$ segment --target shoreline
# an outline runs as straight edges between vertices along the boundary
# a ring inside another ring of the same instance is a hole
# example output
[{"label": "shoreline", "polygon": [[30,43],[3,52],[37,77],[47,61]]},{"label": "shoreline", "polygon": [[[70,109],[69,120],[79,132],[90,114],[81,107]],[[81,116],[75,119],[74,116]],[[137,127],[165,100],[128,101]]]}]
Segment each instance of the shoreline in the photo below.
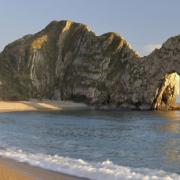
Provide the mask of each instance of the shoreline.
[{"label": "shoreline", "polygon": [[34,166],[29,165],[28,163],[23,162],[19,162],[15,160],[6,158],[1,156],[0,157],[0,179],[7,180],[51,180],[49,179],[58,180],[89,180],[86,178],[82,178],[66,174],[49,170]]},{"label": "shoreline", "polygon": [[[52,100],[42,99],[44,100],[30,99],[32,100],[22,101],[6,101],[0,100],[0,113],[11,112],[33,112],[37,111],[42,112],[46,112],[70,110],[95,110],[110,111],[108,110],[117,111],[155,111],[157,110],[143,109],[135,109],[126,107],[122,107],[104,106],[98,107],[90,106],[84,103],[70,101]],[[171,107],[171,109],[158,110],[161,111],[180,111],[180,104],[176,104],[176,106]]]},{"label": "shoreline", "polygon": [[[36,166],[33,166],[27,163],[18,161],[1,156],[0,157],[0,179],[5,180],[51,180],[49,179],[57,180],[61,179],[62,180],[87,180],[87,179],[74,176],[50,170]],[[0,113],[17,112],[35,112],[39,111],[46,112],[50,112],[57,111],[55,112],[66,110],[85,110],[90,108],[85,104],[81,103],[77,103],[69,101],[64,101],[44,100],[40,101],[36,100],[30,100],[28,101],[0,101]]]},{"label": "shoreline", "polygon": [[0,112],[17,112],[34,111],[57,111],[68,110],[85,109],[89,109],[89,106],[85,104],[81,103],[77,103],[69,101],[51,100],[41,100],[43,101],[35,100],[31,100],[27,101],[0,101]]}]

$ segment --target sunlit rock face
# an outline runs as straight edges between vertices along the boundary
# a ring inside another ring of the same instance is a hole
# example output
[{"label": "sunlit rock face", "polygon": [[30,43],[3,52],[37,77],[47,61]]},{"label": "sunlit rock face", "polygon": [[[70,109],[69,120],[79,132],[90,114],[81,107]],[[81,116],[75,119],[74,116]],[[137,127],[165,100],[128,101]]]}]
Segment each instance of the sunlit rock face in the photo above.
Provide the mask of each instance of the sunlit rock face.
[{"label": "sunlit rock face", "polygon": [[158,90],[158,93],[154,102],[154,108],[160,110],[165,110],[174,109],[172,108],[176,107],[176,98],[179,93],[179,75],[176,73],[172,73],[170,74],[166,74],[162,82],[162,84]]},{"label": "sunlit rock face", "polygon": [[26,36],[8,45],[0,55],[0,95],[1,99],[18,99],[41,98],[71,100],[87,103],[99,108],[117,108],[146,109],[169,109],[174,105],[178,89],[177,79],[178,75],[173,72],[180,73],[180,37],[175,37],[170,39],[163,45],[161,49],[155,51],[147,57],[140,58],[137,53],[133,50],[125,39],[115,33],[109,33],[97,36],[85,25],[68,21],[54,21],[37,34]]}]

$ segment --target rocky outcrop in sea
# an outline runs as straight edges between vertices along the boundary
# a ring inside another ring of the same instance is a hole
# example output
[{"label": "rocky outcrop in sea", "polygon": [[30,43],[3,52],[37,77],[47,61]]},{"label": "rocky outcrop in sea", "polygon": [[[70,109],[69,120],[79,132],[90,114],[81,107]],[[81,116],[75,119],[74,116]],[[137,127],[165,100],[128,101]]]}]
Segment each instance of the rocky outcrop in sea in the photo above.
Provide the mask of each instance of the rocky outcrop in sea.
[{"label": "rocky outcrop in sea", "polygon": [[129,44],[124,38],[117,34],[112,32],[98,36],[85,25],[69,21],[53,21],[43,30],[33,35],[28,35],[6,46],[0,55],[0,96],[2,100],[26,100],[30,98],[71,100],[79,102],[83,102],[98,108],[115,108],[146,109],[154,109],[158,110],[167,109],[172,109],[175,105],[179,87],[179,77],[177,73],[180,73],[180,36],[173,37],[166,41],[160,49],[156,49],[148,56],[140,57],[137,52],[133,50]]}]

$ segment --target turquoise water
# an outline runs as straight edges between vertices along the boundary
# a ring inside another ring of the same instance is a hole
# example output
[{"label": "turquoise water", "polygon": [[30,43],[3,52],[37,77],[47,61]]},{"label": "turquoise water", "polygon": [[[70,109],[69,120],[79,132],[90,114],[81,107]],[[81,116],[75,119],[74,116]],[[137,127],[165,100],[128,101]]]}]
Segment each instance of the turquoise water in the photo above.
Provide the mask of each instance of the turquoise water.
[{"label": "turquoise water", "polygon": [[116,111],[85,111],[69,111],[52,113],[44,112],[28,112],[0,113],[0,155],[15,159],[19,161],[27,162],[33,165],[66,173],[94,179],[118,179],[127,178],[130,174],[133,179],[140,179],[147,176],[148,177],[157,176],[158,179],[169,177],[173,179],[180,179],[180,112],[147,112],[125,111],[120,112]]}]

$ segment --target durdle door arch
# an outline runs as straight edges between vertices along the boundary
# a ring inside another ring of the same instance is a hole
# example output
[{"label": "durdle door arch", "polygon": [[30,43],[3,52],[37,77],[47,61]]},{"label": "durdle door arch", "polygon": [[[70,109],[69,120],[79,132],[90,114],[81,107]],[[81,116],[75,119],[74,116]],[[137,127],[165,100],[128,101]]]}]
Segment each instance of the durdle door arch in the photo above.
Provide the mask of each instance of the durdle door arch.
[{"label": "durdle door arch", "polygon": [[155,97],[152,106],[153,109],[162,110],[176,109],[180,108],[176,106],[176,98],[179,93],[179,85],[180,65],[180,36],[176,36],[176,37],[171,38],[168,40],[163,44],[161,49],[157,50],[156,50],[151,54],[148,56],[144,58],[145,64],[149,66],[150,67],[149,74],[148,72],[150,78],[151,77],[155,81],[157,81],[153,83],[156,84],[156,82],[158,86],[155,93]]},{"label": "durdle door arch", "polygon": [[6,46],[4,50],[0,53],[0,80],[2,83],[0,86],[0,98],[7,100],[12,99],[24,100],[32,98],[39,98],[69,100],[76,100],[80,102],[85,102],[99,108],[119,108],[124,107],[129,109],[152,110],[174,109],[175,102],[179,87],[178,82],[178,74],[180,74],[180,36],[176,36],[171,38],[164,43],[160,49],[156,49],[149,55],[141,58],[131,47],[127,41],[121,36],[112,32],[98,36],[84,24],[67,21],[54,21],[41,31],[33,35],[26,36]]}]

